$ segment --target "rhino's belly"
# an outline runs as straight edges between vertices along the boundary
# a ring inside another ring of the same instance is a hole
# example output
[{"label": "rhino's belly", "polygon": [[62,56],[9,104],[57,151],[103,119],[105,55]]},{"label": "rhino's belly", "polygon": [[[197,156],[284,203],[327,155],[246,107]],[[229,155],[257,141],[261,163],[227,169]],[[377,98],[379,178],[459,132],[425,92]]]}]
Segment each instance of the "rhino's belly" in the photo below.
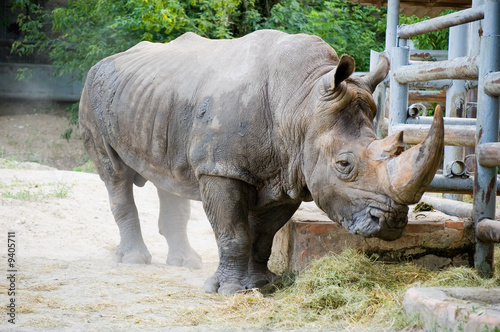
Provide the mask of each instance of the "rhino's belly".
[{"label": "rhino's belly", "polygon": [[201,201],[201,198],[199,188],[199,184],[197,180],[191,181],[181,177],[173,178],[162,175],[163,174],[153,172],[148,170],[142,176],[153,183],[156,187],[163,190],[177,195],[188,199]]},{"label": "rhino's belly", "polygon": [[168,162],[163,158],[154,158],[154,156],[145,154],[138,155],[134,155],[130,153],[119,153],[124,162],[144,178],[152,183],[158,188],[191,200],[201,200],[199,189],[199,183],[194,174],[187,163],[172,165],[171,160]]}]

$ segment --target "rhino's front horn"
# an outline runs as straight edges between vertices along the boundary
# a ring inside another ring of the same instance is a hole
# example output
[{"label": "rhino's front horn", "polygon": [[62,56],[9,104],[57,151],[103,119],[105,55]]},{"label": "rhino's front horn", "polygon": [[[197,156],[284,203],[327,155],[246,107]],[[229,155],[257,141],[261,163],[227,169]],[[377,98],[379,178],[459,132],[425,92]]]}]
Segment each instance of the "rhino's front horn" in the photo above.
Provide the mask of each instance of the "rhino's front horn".
[{"label": "rhino's front horn", "polygon": [[386,166],[388,174],[390,197],[398,203],[407,205],[417,203],[425,191],[432,180],[438,167],[442,157],[444,142],[444,136],[443,113],[439,105],[435,111],[433,122],[427,136],[423,142],[405,151],[398,156],[387,160]]}]

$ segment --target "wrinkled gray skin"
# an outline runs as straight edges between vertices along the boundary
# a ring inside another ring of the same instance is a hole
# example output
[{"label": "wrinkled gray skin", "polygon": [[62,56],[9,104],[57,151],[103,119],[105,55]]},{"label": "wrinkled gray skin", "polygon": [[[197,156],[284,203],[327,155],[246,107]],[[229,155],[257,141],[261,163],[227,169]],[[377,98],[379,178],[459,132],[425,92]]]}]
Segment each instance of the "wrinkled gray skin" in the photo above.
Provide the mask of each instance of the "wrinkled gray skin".
[{"label": "wrinkled gray skin", "polygon": [[[341,64],[335,51],[318,37],[303,35],[291,35],[274,31],[258,31],[240,39],[212,41],[189,33],[167,44],[141,43],[127,51],[104,59],[89,71],[80,106],[80,126],[85,146],[107,188],[112,211],[120,231],[121,241],[116,251],[116,261],[130,263],[150,263],[151,256],[143,240],[133,194],[133,184],[140,186],[150,180],[157,187],[160,200],[159,230],[166,238],[169,249],[167,264],[197,268],[201,265],[201,258],[191,247],[185,233],[190,211],[190,200],[201,200],[216,237],[220,260],[218,269],[205,285],[207,291],[228,294],[247,288],[264,286],[275,276],[266,268],[274,235],[289,219],[303,201],[314,200],[332,219],[342,223],[350,231],[367,237],[376,236],[388,240],[398,238],[407,222],[407,205],[392,198],[385,173],[379,167],[384,158],[371,160],[367,147],[376,139],[372,123],[376,111],[371,95],[373,89],[387,73],[387,65],[374,83],[350,76],[354,69],[352,57],[342,57]],[[396,140],[400,154],[401,137]]]}]

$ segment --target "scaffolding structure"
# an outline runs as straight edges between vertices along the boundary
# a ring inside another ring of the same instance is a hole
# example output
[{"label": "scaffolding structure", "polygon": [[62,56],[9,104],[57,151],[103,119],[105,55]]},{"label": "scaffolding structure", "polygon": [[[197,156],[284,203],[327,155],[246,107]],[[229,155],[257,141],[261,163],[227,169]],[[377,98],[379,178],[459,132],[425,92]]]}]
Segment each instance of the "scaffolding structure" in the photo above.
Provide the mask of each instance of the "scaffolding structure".
[{"label": "scaffolding structure", "polygon": [[[473,193],[472,217],[474,224],[476,240],[474,259],[475,268],[484,276],[491,276],[493,272],[493,255],[494,243],[500,243],[500,221],[495,220],[496,196],[498,192],[497,183],[497,166],[500,166],[499,118],[500,74],[500,0],[473,0],[472,8],[409,25],[398,26],[399,16],[399,0],[388,0],[386,42],[386,50],[390,53],[391,69],[389,76],[389,113],[388,134],[404,130],[404,139],[407,144],[415,144],[422,141],[430,127],[431,117],[420,116],[418,108],[408,103],[411,86],[430,87],[438,91],[422,91],[418,95],[429,97],[446,94],[445,140],[445,149],[442,174],[436,174],[428,191],[455,194]],[[410,61],[409,39],[418,35],[450,27],[448,56],[447,60],[431,62],[423,61]],[[375,123],[378,134],[383,126],[384,114],[385,88],[383,84],[375,93],[375,98],[379,106],[379,113],[376,118]],[[468,177],[466,171],[467,158],[472,160],[474,172],[472,177]],[[464,118],[469,109],[477,108],[477,118]],[[477,102],[470,93],[471,89],[477,89]],[[473,154],[466,154],[466,148],[475,148]],[[372,64],[377,62],[374,54]]]}]

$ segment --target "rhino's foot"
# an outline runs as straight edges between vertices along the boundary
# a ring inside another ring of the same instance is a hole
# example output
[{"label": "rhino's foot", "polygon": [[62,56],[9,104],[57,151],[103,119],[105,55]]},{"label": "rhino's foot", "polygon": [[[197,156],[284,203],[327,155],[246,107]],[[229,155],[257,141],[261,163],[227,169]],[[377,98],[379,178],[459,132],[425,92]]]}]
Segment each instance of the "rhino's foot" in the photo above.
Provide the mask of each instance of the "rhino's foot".
[{"label": "rhino's foot", "polygon": [[248,289],[248,282],[244,281],[240,281],[232,278],[224,278],[220,273],[216,272],[213,276],[207,279],[204,286],[204,291],[211,293],[218,293],[224,295],[233,295],[234,293]]},{"label": "rhino's foot", "polygon": [[137,264],[151,264],[152,257],[146,247],[135,250],[123,250],[122,248],[118,247],[115,253],[114,258],[115,261],[120,263]]},{"label": "rhino's foot", "polygon": [[250,287],[248,288],[262,288],[267,285],[276,281],[279,277],[271,271],[267,270],[267,271],[263,273],[253,274],[250,279]]},{"label": "rhino's foot", "polygon": [[166,263],[168,265],[188,268],[193,269],[201,269],[202,265],[202,260],[200,256],[193,250],[186,253],[182,252],[175,253],[169,252]]}]

